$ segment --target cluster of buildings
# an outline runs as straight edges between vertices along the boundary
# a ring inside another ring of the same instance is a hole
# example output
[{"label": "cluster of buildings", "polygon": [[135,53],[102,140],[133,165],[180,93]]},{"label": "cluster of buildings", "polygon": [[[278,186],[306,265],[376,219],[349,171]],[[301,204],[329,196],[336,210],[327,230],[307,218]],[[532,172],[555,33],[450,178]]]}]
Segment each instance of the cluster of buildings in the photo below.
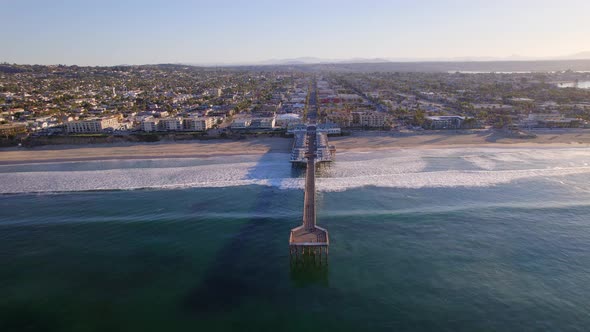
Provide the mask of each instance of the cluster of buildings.
[{"label": "cluster of buildings", "polygon": [[311,80],[307,75],[302,77],[293,77],[289,78],[288,83],[276,88],[265,100],[259,100],[257,104],[252,104],[248,110],[234,117],[229,128],[233,130],[243,131],[254,130],[266,130],[287,129],[302,123],[307,103],[310,90]]},{"label": "cluster of buildings", "polygon": [[590,81],[590,74],[573,72],[500,74],[492,73],[467,74],[463,73],[307,73],[295,71],[253,71],[211,70],[179,65],[100,67],[5,65],[10,71],[0,70],[0,136],[7,137],[34,135],[186,131],[201,132],[217,128],[244,131],[288,130],[301,124],[306,115],[311,96],[315,96],[319,123],[331,124],[339,128],[356,128],[379,129],[400,128],[449,129],[516,126],[524,128],[561,127],[587,127],[590,119],[590,89],[579,88],[581,84],[571,87],[560,83],[571,81]]},{"label": "cluster of buildings", "polygon": [[[331,78],[336,84],[349,89],[371,102],[372,110],[385,111],[390,117],[385,126],[433,129],[452,129],[493,127],[498,128],[516,127],[525,128],[588,127],[590,118],[590,89],[570,87],[565,89],[560,82],[590,80],[590,73],[579,73],[567,71],[548,73],[380,73],[362,73],[332,74]],[[327,115],[344,124],[350,117],[343,111]],[[341,98],[324,98],[328,104],[337,105]]]},{"label": "cluster of buildings", "polygon": [[150,116],[143,119],[140,126],[140,130],[145,132],[168,131],[185,131],[200,132],[205,131],[213,127],[218,121],[216,117],[175,117],[157,118]]},{"label": "cluster of buildings", "polygon": [[[51,66],[7,65],[11,71],[0,71],[0,123],[6,136],[100,133],[122,133],[168,131],[206,131],[217,126],[221,128],[230,127],[236,117],[235,127],[262,128],[284,128],[302,114],[305,106],[310,80],[309,76],[302,73],[282,72],[213,71],[189,66],[172,65],[101,67]],[[272,116],[258,116],[260,112],[272,113]]]},{"label": "cluster of buildings", "polygon": [[382,109],[366,96],[342,80],[332,77],[321,77],[317,84],[317,90],[320,113],[328,123],[333,123],[342,128],[379,128],[381,129],[390,127],[392,123],[390,114]]},{"label": "cluster of buildings", "polygon": [[550,113],[532,113],[518,123],[520,127],[529,129],[536,128],[575,128],[589,125],[587,121],[581,118],[567,117],[563,114],[556,112],[552,112]]}]

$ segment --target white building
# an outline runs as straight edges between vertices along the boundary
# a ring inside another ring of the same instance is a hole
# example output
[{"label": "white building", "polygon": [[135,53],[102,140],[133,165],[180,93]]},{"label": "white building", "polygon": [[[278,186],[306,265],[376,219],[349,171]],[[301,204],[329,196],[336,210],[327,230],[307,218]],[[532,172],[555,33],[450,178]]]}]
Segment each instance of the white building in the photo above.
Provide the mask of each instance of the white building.
[{"label": "white building", "polygon": [[466,118],[462,116],[457,116],[453,115],[451,116],[427,116],[426,121],[424,125],[425,128],[434,129],[459,129],[463,126],[463,122],[464,122]]},{"label": "white building", "polygon": [[529,114],[527,119],[521,124],[528,127],[558,128],[578,127],[581,125],[587,123],[581,119],[577,118],[568,118],[561,114],[557,112],[551,113],[533,113]]},{"label": "white building", "polygon": [[275,124],[279,127],[286,128],[293,125],[301,123],[301,116],[298,114],[289,113],[285,114],[281,114],[277,115]]},{"label": "white building", "polygon": [[248,118],[240,118],[236,119],[232,122],[231,127],[233,129],[243,129],[248,128],[251,124],[252,120]]},{"label": "white building", "polygon": [[275,127],[275,121],[276,123],[275,117],[266,117],[264,118],[258,118],[252,119],[251,124],[250,122],[250,127],[254,128],[263,129],[271,129]]},{"label": "white building", "polygon": [[352,112],[352,126],[369,127],[381,127],[385,126],[386,116],[384,113],[374,112]]},{"label": "white building", "polygon": [[158,124],[158,129],[162,131],[181,131],[183,128],[183,123],[182,118],[178,117],[172,117],[168,118],[161,118]]},{"label": "white building", "polygon": [[142,131],[149,132],[153,132],[158,130],[158,125],[159,121],[160,120],[153,117],[146,117],[141,123],[140,127]]},{"label": "white building", "polygon": [[216,121],[216,118],[212,117],[193,117],[189,118],[183,118],[183,129],[189,131],[205,131],[208,129],[212,128]]},{"label": "white building", "polygon": [[106,118],[96,118],[69,122],[65,124],[66,132],[71,133],[96,133],[101,132],[107,129],[113,129],[111,130],[119,129],[119,120],[115,117],[110,117]]},{"label": "white building", "polygon": [[329,135],[337,135],[341,134],[341,129],[337,124],[331,123],[323,123],[325,124],[320,124],[316,127],[318,132],[323,132]]}]

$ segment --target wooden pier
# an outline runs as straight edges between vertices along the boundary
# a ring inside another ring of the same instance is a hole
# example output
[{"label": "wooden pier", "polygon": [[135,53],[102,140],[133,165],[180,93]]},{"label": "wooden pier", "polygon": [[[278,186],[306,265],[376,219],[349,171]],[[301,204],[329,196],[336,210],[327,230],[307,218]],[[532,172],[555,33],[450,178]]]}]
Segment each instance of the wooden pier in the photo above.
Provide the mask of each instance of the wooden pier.
[{"label": "wooden pier", "polygon": [[306,156],[307,159],[306,168],[304,200],[303,223],[302,225],[291,230],[289,241],[291,263],[295,265],[306,264],[327,265],[328,261],[328,256],[329,238],[327,230],[316,225],[315,196],[315,170],[317,153],[316,151],[317,143],[316,126],[310,125],[307,130],[307,144],[308,150]]}]

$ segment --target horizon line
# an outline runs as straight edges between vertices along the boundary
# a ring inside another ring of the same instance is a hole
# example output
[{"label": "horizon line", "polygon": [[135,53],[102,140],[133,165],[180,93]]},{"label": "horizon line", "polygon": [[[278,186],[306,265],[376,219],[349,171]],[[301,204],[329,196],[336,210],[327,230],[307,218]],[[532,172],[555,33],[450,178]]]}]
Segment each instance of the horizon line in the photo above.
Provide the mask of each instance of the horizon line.
[{"label": "horizon line", "polygon": [[0,65],[35,66],[66,66],[70,67],[74,66],[81,67],[123,67],[146,66],[169,65],[185,66],[209,68],[216,67],[249,67],[254,66],[258,67],[277,66],[296,66],[319,65],[342,64],[364,64],[405,63],[411,64],[412,63],[495,63],[522,62],[562,62],[585,61],[590,61],[590,55],[586,58],[560,59],[552,58],[520,59],[494,58],[486,59],[408,59],[409,60],[399,59],[368,58],[346,59],[341,60],[316,58],[318,62],[298,62],[297,59],[309,59],[314,57],[303,57],[288,59],[265,60],[253,62],[220,63],[178,62],[164,62],[152,63],[130,64],[120,64],[108,65],[104,64],[94,65],[69,64],[61,63],[48,64],[28,63],[20,63],[5,61],[0,61]]}]

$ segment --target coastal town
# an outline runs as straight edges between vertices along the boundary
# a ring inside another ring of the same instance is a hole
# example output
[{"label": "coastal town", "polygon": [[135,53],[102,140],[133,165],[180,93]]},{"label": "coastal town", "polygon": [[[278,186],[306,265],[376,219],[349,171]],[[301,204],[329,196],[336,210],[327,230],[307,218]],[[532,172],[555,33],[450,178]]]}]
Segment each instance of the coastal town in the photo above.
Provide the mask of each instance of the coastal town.
[{"label": "coastal town", "polygon": [[69,332],[304,331],[339,332],[588,331],[590,324],[590,0],[295,1],[239,0],[61,1],[23,0],[2,2],[0,72],[0,332]]},{"label": "coastal town", "polygon": [[431,73],[389,72],[368,73],[333,71],[309,72],[291,69],[255,70],[168,65],[99,67],[14,65],[5,63],[0,66],[0,138],[2,146],[31,145],[58,137],[115,137],[146,141],[157,141],[165,134],[175,139],[238,138],[250,135],[282,135],[293,134],[304,125],[311,94],[317,99],[317,124],[330,135],[360,131],[415,132],[433,130],[500,130],[525,137],[538,128],[588,128],[590,117],[590,73],[569,71],[538,73],[481,73],[465,72]]}]

